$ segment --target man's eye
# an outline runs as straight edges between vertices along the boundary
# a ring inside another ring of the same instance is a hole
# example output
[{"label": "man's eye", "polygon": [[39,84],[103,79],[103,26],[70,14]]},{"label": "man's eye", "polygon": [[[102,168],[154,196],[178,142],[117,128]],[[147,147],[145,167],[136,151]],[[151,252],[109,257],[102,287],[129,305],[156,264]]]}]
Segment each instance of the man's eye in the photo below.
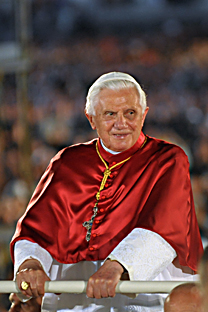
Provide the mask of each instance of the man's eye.
[{"label": "man's eye", "polygon": [[128,111],[127,111],[125,115],[127,119],[128,118],[133,118],[135,114],[135,111],[134,110],[130,110]]},{"label": "man's eye", "polygon": [[106,112],[105,115],[108,116],[113,116],[115,114],[112,112]]}]

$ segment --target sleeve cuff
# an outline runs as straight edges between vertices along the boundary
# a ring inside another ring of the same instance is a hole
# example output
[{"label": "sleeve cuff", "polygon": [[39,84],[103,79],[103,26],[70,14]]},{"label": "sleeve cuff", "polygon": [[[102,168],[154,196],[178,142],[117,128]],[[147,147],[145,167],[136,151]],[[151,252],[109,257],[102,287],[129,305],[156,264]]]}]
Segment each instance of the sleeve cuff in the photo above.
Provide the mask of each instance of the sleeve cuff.
[{"label": "sleeve cuff", "polygon": [[16,277],[16,275],[19,268],[21,264],[25,261],[29,259],[35,259],[39,261],[42,266],[45,272],[49,277],[49,272],[53,259],[49,252],[40,246],[36,243],[31,242],[27,240],[20,240],[15,243],[14,252],[14,257],[15,261],[14,266],[14,280]]},{"label": "sleeve cuff", "polygon": [[107,258],[118,261],[128,272],[130,280],[152,280],[168,266],[173,260],[177,255],[175,251],[170,244],[165,241],[161,236],[154,232],[144,229],[140,228],[136,228],[123,240],[120,242]]}]

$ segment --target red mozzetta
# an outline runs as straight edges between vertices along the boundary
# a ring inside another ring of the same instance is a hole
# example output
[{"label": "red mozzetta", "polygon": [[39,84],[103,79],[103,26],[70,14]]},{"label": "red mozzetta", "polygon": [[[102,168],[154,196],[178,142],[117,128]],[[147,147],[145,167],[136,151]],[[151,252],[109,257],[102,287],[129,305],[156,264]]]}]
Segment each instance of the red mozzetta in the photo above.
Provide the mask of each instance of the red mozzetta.
[{"label": "red mozzetta", "polygon": [[90,220],[93,214],[93,208],[96,202],[96,195],[99,190],[103,175],[106,168],[96,150],[96,139],[84,144],[80,144],[65,148],[53,158],[38,185],[22,218],[18,221],[17,228],[11,243],[11,251],[13,256],[13,245],[17,240],[26,239],[37,243],[48,251],[58,261],[64,263],[75,263],[81,261],[104,260],[118,244],[135,228],[144,228],[155,232],[162,236],[177,252],[179,262],[183,266],[187,266],[196,271],[199,258],[202,253],[202,245],[195,213],[189,173],[189,163],[186,155],[180,147],[148,136],[141,133],[137,142],[129,149],[121,153],[113,155],[105,151],[98,138],[98,148],[102,157],[110,167],[131,156],[129,160],[113,168],[100,195],[97,213],[92,226],[91,237],[88,243],[86,239],[86,229],[83,225],[83,221]]}]

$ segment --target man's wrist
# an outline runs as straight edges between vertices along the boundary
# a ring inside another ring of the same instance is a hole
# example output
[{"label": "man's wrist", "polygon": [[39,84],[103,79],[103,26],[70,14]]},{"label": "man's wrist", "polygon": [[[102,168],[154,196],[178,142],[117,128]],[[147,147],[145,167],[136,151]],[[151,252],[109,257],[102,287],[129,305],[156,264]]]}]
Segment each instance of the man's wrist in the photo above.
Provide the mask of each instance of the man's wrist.
[{"label": "man's wrist", "polygon": [[110,260],[108,261],[113,262],[117,262],[123,270],[122,274],[127,272],[126,268],[117,260],[115,259],[107,258],[106,261]]},{"label": "man's wrist", "polygon": [[21,271],[32,269],[35,270],[43,270],[43,268],[41,264],[38,260],[31,258],[26,260],[20,265],[20,266],[17,272],[18,274]]}]

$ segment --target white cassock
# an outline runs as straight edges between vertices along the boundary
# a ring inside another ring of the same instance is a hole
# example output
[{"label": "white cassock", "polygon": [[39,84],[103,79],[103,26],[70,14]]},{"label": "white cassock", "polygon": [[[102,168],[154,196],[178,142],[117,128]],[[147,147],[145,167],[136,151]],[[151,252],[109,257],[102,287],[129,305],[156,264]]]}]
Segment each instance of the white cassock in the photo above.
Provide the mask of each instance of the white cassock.
[{"label": "white cassock", "polygon": [[[108,257],[121,263],[127,270],[131,281],[139,280],[144,281],[160,280],[194,281],[198,279],[197,275],[183,273],[181,269],[174,266],[172,262],[177,255],[172,246],[168,243],[158,234],[148,230],[140,228],[136,228],[123,240],[117,246]],[[110,312],[136,311],[147,312],[162,312],[165,295],[159,294],[140,294],[133,299],[125,295],[118,294],[113,298],[105,298],[101,299],[87,298],[85,294],[61,294],[60,296],[53,294],[45,294],[42,305],[42,312],[54,311],[67,312],[71,311],[76,312]],[[90,276],[96,272],[104,261],[96,261],[94,262],[84,261],[74,264],[62,264],[55,261],[48,252],[37,244],[26,240],[22,240],[15,243],[15,256],[14,277],[21,263],[28,259],[33,258],[39,260],[45,271],[52,280],[88,280]]]}]

